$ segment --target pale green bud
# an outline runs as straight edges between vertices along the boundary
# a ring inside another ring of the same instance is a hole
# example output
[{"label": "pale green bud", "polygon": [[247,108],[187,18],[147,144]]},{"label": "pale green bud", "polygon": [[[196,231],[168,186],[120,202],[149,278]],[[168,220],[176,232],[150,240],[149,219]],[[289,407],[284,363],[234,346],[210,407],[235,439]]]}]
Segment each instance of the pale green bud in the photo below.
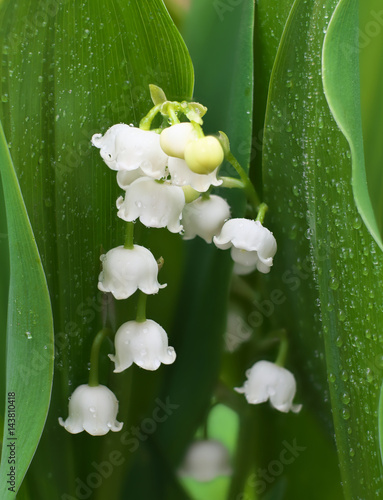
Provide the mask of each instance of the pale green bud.
[{"label": "pale green bud", "polygon": [[215,170],[222,162],[224,158],[224,153],[220,142],[214,136],[207,136],[205,137],[188,142],[185,148],[185,160],[190,170],[199,174],[209,174]]}]

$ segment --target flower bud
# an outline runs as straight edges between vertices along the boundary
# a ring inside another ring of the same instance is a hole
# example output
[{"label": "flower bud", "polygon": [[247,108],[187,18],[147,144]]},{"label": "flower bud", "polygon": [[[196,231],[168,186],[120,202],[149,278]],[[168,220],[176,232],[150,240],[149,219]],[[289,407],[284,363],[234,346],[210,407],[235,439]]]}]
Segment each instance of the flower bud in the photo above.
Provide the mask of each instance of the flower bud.
[{"label": "flower bud", "polygon": [[223,161],[224,157],[224,153],[220,142],[214,136],[208,136],[188,142],[185,148],[184,158],[190,170],[198,174],[209,174],[219,167]]},{"label": "flower bud", "polygon": [[163,130],[160,135],[160,144],[162,149],[168,156],[180,158],[184,158],[185,147],[189,141],[197,138],[198,134],[195,129],[193,125],[189,122],[176,124]]}]

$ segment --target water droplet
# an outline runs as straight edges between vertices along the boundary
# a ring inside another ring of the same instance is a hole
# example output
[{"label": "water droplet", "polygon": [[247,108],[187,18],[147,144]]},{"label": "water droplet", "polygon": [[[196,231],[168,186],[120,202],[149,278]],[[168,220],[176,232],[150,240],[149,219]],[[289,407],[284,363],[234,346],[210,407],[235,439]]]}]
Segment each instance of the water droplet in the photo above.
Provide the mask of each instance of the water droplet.
[{"label": "water droplet", "polygon": [[351,457],[354,457],[355,455],[355,450],[352,448],[350,448],[349,453]]},{"label": "water droplet", "polygon": [[39,76],[38,77],[38,81],[39,83],[43,82],[43,76],[41,75]]},{"label": "water droplet", "polygon": [[344,393],[343,394],[341,398],[342,402],[342,403],[348,405],[350,402],[350,394],[346,392]]},{"label": "water droplet", "polygon": [[9,99],[8,96],[8,94],[4,94],[1,96],[1,100],[3,103],[7,103]]},{"label": "water droplet", "polygon": [[341,378],[344,382],[348,381],[349,376],[347,371],[345,370],[344,369],[341,373]]},{"label": "water droplet", "polygon": [[346,314],[343,310],[339,310],[338,313],[338,318],[340,322],[342,322],[346,320]]},{"label": "water droplet", "polygon": [[338,279],[334,277],[333,279],[332,277],[329,283],[329,287],[333,290],[334,290],[334,291],[338,289],[339,285],[339,283]]},{"label": "water droplet", "polygon": [[25,336],[26,336],[28,340],[31,339],[32,339],[32,334],[29,332],[25,332]]},{"label": "water droplet", "polygon": [[367,368],[366,375],[367,381],[368,383],[372,383],[374,379],[374,375],[370,368]]},{"label": "water droplet", "polygon": [[285,130],[287,132],[291,132],[292,130],[292,126],[290,122],[289,121],[286,125]]},{"label": "water droplet", "polygon": [[336,339],[336,345],[337,347],[341,347],[343,345],[343,341],[341,337],[339,335]]},{"label": "water droplet", "polygon": [[356,217],[353,222],[353,227],[356,229],[360,229],[361,225],[362,227],[362,222],[360,218],[358,217]]},{"label": "water droplet", "polygon": [[331,373],[329,375],[329,380],[332,384],[333,383],[336,381],[336,377],[335,374]]},{"label": "water droplet", "polygon": [[349,419],[351,415],[349,409],[347,408],[343,408],[342,411],[342,417],[344,420],[348,420]]}]

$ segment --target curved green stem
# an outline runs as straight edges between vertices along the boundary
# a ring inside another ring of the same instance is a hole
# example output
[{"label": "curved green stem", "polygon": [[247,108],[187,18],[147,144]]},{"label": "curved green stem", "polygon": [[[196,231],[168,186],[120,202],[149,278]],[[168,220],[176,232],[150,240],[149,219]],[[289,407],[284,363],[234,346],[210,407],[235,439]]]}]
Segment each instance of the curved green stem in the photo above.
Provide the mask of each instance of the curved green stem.
[{"label": "curved green stem", "polygon": [[236,178],[230,177],[221,177],[218,179],[223,181],[220,187],[231,188],[236,188],[243,189],[246,187],[245,186],[242,180]]},{"label": "curved green stem", "polygon": [[197,138],[200,139],[205,137],[203,130],[199,123],[193,120],[192,119],[191,123],[193,127],[195,132],[196,132]]},{"label": "curved green stem", "polygon": [[226,154],[226,158],[229,162],[235,169],[243,183],[245,192],[254,209],[257,209],[261,203],[258,195],[246,172],[245,171],[238,161],[229,150]]},{"label": "curved green stem", "polygon": [[153,120],[160,110],[162,105],[162,103],[155,106],[148,112],[146,116],[141,119],[139,126],[140,129],[145,130],[150,130],[151,126]]},{"label": "curved green stem", "polygon": [[104,328],[98,332],[93,341],[90,358],[89,386],[94,387],[99,385],[98,378],[99,354],[100,348],[103,341],[111,332],[108,328]]},{"label": "curved green stem", "polygon": [[146,310],[147,296],[148,295],[141,291],[140,290],[139,294],[137,306],[136,321],[138,322],[142,322],[146,321]]},{"label": "curved green stem", "polygon": [[262,222],[261,223],[262,225],[268,208],[267,204],[263,203],[261,203],[261,204],[259,207],[257,216],[256,221]]},{"label": "curved green stem", "polygon": [[180,122],[177,115],[175,111],[172,107],[169,107],[168,112],[168,114],[170,121],[172,125],[179,124]]},{"label": "curved green stem", "polygon": [[127,222],[126,227],[125,239],[124,248],[127,249],[133,249],[134,247],[134,222]]}]

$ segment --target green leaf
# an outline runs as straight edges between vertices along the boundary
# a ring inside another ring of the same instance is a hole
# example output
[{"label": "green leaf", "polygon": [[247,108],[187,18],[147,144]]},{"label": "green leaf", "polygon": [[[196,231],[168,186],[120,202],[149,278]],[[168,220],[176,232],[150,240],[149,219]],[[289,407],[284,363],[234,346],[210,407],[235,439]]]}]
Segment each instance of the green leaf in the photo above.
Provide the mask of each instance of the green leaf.
[{"label": "green leaf", "polygon": [[381,28],[383,21],[380,0],[371,0],[367,3],[363,2],[359,4],[360,15],[359,46],[361,89],[363,136],[364,142],[365,164],[368,187],[377,222],[382,233],[383,215],[383,198],[382,194],[383,180],[383,170],[381,166],[383,162],[383,145],[380,139],[383,127],[383,114],[376,111],[383,107],[383,96],[379,89],[383,75],[382,53],[383,41],[383,32]]},{"label": "green leaf", "polygon": [[53,375],[53,326],[49,295],[42,265],[6,142],[2,128],[0,124],[0,168],[6,209],[10,250],[10,278],[6,360],[6,385],[3,441],[0,470],[0,494],[2,499],[14,498],[32,459],[41,436],[48,411]]},{"label": "green leaf", "polygon": [[[356,1],[350,8],[350,2],[342,0],[338,5],[330,22],[324,42],[322,63],[324,91],[331,111],[339,127],[349,143],[352,156],[352,183],[355,201],[362,218],[378,245],[383,249],[382,235],[378,225],[368,190],[364,159],[362,124],[360,109],[360,82],[358,77],[359,73],[355,71],[359,61],[358,33],[354,30],[358,22],[358,5]],[[343,85],[338,85],[340,80]]]},{"label": "green leaf", "polygon": [[[136,125],[152,106],[148,84],[160,86],[171,100],[191,99],[193,86],[193,69],[186,47],[160,0],[96,0],[84,3],[71,0],[41,6],[25,0],[18,2],[8,0],[0,3],[1,96],[0,113],[47,278],[55,323],[56,365],[52,402],[45,430],[27,479],[31,497],[42,499],[58,498],[65,494],[76,496],[77,478],[84,481],[94,470],[93,462],[102,462],[113,450],[121,450],[127,460],[93,494],[102,496],[107,492],[109,499],[118,498],[124,477],[133,457],[118,433],[98,439],[87,435],[72,436],[57,424],[58,417],[67,418],[68,398],[76,386],[87,382],[90,348],[93,338],[106,321],[115,329],[134,316],[135,300],[115,302],[97,290],[97,280],[100,269],[100,254],[124,242],[124,223],[116,217],[115,202],[121,192],[116,183],[115,174],[106,167],[90,140],[94,133],[104,133],[110,125],[123,122]],[[100,381],[113,389],[120,402],[119,420],[124,421],[126,430],[142,420],[142,411],[146,411],[157,397],[163,374],[153,377],[138,374],[131,383],[129,375],[114,376],[108,355],[114,347],[104,342],[100,364]],[[170,283],[167,289],[150,301],[148,311],[151,317],[168,329],[174,309],[174,298],[178,293],[182,252],[174,237],[160,230],[148,239],[145,230],[137,230],[137,241],[150,247],[154,254],[174,264],[163,269],[161,279]]]},{"label": "green leaf", "polygon": [[[353,100],[359,101],[358,64],[342,64],[344,46],[355,48],[358,31],[357,12],[359,2],[311,1],[296,0],[294,4],[281,43],[271,79],[265,130],[265,142],[263,155],[266,201],[270,207],[268,223],[274,232],[279,246],[273,271],[268,281],[268,290],[283,290],[284,304],[274,304],[274,326],[287,328],[291,341],[289,367],[298,375],[298,385],[302,392],[305,404],[323,418],[331,435],[330,419],[333,418],[345,498],[371,498],[379,495],[382,487],[381,460],[376,451],[379,447],[378,407],[382,374],[382,348],[383,294],[381,284],[383,261],[381,250],[362,221],[357,208],[352,185],[356,169],[363,166],[360,121],[360,110]],[[336,93],[336,114],[354,147],[352,160],[349,144],[334,119],[327,103],[322,80],[322,65],[328,65],[330,58],[332,65],[326,67],[328,86],[331,79],[330,92]],[[325,47],[325,60],[321,58],[326,29],[330,34]],[[343,95],[334,90],[336,78]],[[343,41],[337,44],[331,42],[336,39]],[[332,408],[331,414],[328,405],[330,399]],[[330,19],[336,23],[328,27]],[[326,371],[329,383],[325,380]]]}]

